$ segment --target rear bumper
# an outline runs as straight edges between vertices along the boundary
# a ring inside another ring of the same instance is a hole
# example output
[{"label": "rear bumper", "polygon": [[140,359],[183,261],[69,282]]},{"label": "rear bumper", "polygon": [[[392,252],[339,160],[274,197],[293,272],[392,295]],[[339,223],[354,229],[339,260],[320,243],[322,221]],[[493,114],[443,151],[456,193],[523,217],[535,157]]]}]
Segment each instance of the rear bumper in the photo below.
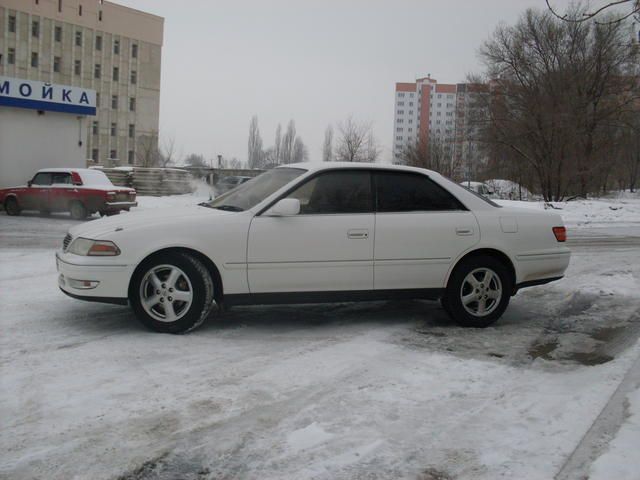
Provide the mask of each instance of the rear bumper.
[{"label": "rear bumper", "polygon": [[553,277],[528,281],[519,283],[515,285],[512,295],[515,295],[520,289],[535,286],[542,285],[565,278],[562,276],[556,276],[558,277]]},{"label": "rear bumper", "polygon": [[[125,265],[82,265],[71,263],[67,260],[63,260],[56,252],[56,265],[59,273],[58,280],[58,286],[63,292],[72,297],[89,301],[93,301],[122,304],[128,304],[128,288],[132,267]],[[77,288],[83,282],[91,282],[91,288]]]},{"label": "rear bumper", "polygon": [[131,202],[106,202],[105,205],[104,211],[117,211],[129,209],[138,205],[138,201],[135,201]]}]

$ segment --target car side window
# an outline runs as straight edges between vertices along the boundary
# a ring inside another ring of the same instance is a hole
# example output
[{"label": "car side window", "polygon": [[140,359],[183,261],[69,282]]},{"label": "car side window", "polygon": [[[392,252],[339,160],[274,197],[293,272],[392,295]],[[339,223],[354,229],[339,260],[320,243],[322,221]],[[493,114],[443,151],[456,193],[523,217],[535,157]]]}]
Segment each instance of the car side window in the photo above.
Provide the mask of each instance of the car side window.
[{"label": "car side window", "polygon": [[286,197],[300,200],[301,207],[300,214],[334,214],[367,213],[373,212],[371,185],[371,177],[369,171],[334,171],[321,174],[311,179]]},{"label": "car side window", "polygon": [[52,184],[71,184],[72,182],[71,175],[68,173],[53,173],[52,178]]},{"label": "car side window", "polygon": [[377,206],[377,212],[441,211],[464,210],[463,206],[453,195],[424,175],[401,172],[382,172],[375,175]]},{"label": "car side window", "polygon": [[32,184],[35,185],[44,186],[48,186],[52,184],[52,174],[50,173],[43,172],[35,175],[32,181]]}]

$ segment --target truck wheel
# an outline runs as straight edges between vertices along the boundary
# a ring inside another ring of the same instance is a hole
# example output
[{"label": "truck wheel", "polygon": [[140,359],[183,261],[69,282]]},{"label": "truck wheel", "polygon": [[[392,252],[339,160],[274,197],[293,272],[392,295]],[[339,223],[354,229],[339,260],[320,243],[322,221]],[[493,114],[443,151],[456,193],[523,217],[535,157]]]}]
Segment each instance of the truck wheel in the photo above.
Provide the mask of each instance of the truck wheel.
[{"label": "truck wheel", "polygon": [[72,218],[76,220],[82,220],[86,218],[88,213],[86,207],[82,203],[78,201],[73,201],[70,206],[70,213]]},{"label": "truck wheel", "polygon": [[4,201],[4,206],[7,214],[13,216],[19,215],[21,211],[17,201],[14,197],[10,197]]},{"label": "truck wheel", "polygon": [[460,326],[485,328],[499,319],[507,308],[513,288],[511,276],[503,263],[493,257],[485,256],[479,256],[463,260],[456,268],[452,274],[447,287],[445,296],[442,300],[446,311]]},{"label": "truck wheel", "polygon": [[188,254],[176,253],[169,253],[153,257],[143,262],[136,270],[131,280],[129,291],[129,300],[138,319],[147,327],[160,333],[185,333],[200,326],[213,308],[214,292],[214,285],[210,274],[203,264]]}]

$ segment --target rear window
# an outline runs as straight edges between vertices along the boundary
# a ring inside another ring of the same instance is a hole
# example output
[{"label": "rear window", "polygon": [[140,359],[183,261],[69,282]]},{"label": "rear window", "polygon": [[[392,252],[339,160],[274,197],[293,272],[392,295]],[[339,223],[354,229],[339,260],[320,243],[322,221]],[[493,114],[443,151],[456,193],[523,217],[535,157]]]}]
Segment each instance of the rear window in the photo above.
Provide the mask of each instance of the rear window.
[{"label": "rear window", "polygon": [[113,185],[107,176],[102,172],[98,170],[89,170],[87,171],[79,172],[81,178],[84,185],[112,186]]},{"label": "rear window", "polygon": [[449,192],[424,175],[412,173],[398,172],[375,173],[377,205],[377,212],[440,211],[465,210],[464,206]]}]

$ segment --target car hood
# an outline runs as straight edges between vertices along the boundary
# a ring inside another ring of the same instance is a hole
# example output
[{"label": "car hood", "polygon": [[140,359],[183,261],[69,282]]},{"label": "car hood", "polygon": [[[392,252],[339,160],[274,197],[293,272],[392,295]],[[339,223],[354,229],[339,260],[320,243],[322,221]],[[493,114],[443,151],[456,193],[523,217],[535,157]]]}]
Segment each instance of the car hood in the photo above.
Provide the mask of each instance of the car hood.
[{"label": "car hood", "polygon": [[92,239],[98,239],[108,233],[121,230],[139,229],[160,224],[164,224],[171,225],[171,228],[176,228],[177,224],[181,221],[197,219],[198,217],[207,218],[214,216],[223,216],[232,215],[235,213],[215,209],[198,206],[188,206],[190,207],[162,208],[122,213],[111,217],[106,217],[81,224],[71,228],[69,232],[74,238],[79,236]]}]

